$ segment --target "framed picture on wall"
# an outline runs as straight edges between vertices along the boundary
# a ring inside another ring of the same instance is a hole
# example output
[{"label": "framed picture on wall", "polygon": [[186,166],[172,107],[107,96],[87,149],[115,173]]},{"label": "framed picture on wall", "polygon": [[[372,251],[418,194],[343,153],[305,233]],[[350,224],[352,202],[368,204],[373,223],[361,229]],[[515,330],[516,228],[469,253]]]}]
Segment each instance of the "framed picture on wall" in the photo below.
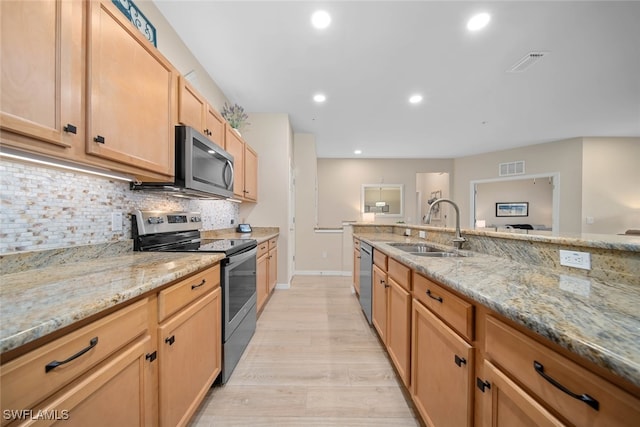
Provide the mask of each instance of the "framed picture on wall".
[{"label": "framed picture on wall", "polygon": [[529,202],[496,202],[496,217],[524,217],[528,216],[528,212]]}]

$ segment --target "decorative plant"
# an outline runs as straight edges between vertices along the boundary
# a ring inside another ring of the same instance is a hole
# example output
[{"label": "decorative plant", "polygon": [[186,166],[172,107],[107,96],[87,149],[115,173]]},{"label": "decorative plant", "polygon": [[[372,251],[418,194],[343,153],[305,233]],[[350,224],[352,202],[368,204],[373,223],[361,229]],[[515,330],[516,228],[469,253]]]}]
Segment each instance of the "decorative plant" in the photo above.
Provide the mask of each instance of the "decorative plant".
[{"label": "decorative plant", "polygon": [[250,124],[246,120],[248,119],[248,115],[244,112],[244,108],[237,104],[234,104],[230,106],[225,102],[224,106],[222,110],[221,114],[228,122],[234,129],[239,129],[244,126]]}]

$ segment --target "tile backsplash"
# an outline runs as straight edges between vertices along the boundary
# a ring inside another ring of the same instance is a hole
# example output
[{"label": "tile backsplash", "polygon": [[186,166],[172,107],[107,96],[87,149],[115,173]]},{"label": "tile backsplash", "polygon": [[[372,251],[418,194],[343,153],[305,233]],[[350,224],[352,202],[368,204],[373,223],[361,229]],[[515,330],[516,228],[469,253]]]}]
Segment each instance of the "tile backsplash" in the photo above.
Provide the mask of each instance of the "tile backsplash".
[{"label": "tile backsplash", "polygon": [[[229,228],[233,219],[236,224],[239,214],[239,204],[222,200],[189,200],[153,193],[129,190],[129,183],[101,177],[18,162],[2,160],[0,164],[0,253],[27,251],[120,241],[131,239],[131,212],[136,209],[182,210],[202,212],[203,229],[210,230]],[[122,212],[122,231],[112,231],[111,219],[114,212]]]}]

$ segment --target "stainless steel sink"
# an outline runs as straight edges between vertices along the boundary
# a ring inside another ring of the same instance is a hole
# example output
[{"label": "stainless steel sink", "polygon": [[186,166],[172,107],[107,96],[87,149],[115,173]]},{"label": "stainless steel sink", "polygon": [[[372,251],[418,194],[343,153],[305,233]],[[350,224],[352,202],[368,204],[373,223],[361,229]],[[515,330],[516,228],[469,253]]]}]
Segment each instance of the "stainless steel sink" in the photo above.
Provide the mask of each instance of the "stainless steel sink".
[{"label": "stainless steel sink", "polygon": [[392,242],[387,244],[411,255],[427,257],[460,257],[465,256],[457,252],[451,252],[424,244],[425,243],[406,243]]}]

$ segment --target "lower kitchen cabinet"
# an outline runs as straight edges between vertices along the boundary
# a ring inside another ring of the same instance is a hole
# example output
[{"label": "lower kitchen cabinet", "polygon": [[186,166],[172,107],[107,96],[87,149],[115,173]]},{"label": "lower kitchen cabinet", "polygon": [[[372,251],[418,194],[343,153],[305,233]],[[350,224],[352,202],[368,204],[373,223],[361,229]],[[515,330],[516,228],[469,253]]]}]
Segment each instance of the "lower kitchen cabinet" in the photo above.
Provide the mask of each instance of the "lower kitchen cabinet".
[{"label": "lower kitchen cabinet", "polygon": [[429,426],[471,426],[473,421],[473,393],[474,351],[472,347],[418,301],[413,299],[412,335],[412,361],[411,395],[419,413]]},{"label": "lower kitchen cabinet", "polygon": [[360,261],[361,257],[360,250],[360,240],[354,237],[353,261],[353,274],[352,272],[353,280],[353,284],[356,294],[359,295],[360,293]]},{"label": "lower kitchen cabinet", "polygon": [[388,284],[387,273],[377,265],[373,265],[372,272],[372,324],[376,330],[382,342],[386,345],[387,343],[387,314]]},{"label": "lower kitchen cabinet", "polygon": [[387,296],[388,315],[387,320],[387,351],[398,372],[398,374],[407,388],[410,383],[410,358],[411,324],[411,294],[393,279],[389,276],[388,280],[389,286]]},{"label": "lower kitchen cabinet", "polygon": [[214,291],[207,294],[161,324],[158,329],[159,393],[159,417],[161,426],[171,426],[186,425],[218,375],[221,370],[221,288],[217,287]]},{"label": "lower kitchen cabinet", "polygon": [[257,307],[258,313],[263,308],[270,294],[275,288],[277,281],[277,236],[258,245],[256,273],[257,299]]}]

